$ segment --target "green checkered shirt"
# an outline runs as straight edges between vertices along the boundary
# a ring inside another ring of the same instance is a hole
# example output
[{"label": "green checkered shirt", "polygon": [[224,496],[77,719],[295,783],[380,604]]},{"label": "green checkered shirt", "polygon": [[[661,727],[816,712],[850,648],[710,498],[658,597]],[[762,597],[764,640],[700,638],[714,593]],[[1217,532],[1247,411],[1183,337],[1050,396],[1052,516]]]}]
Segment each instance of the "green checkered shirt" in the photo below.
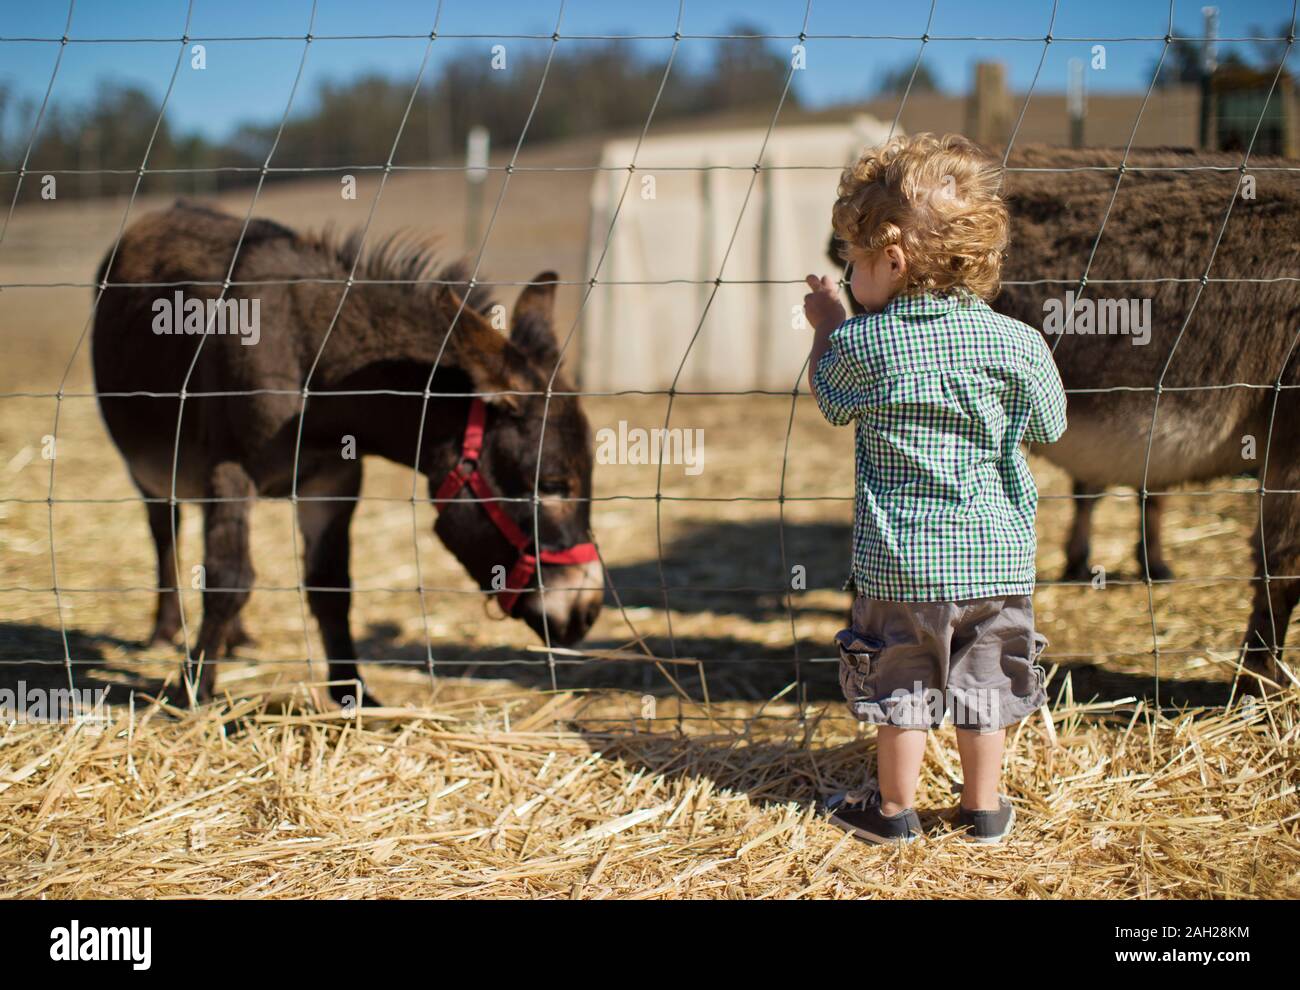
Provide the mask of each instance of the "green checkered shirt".
[{"label": "green checkered shirt", "polygon": [[972,294],[896,296],[881,312],[850,318],[834,331],[814,373],[813,394],[824,417],[836,426],[856,419],[856,489],[852,576],[858,594],[881,600],[940,601],[1032,593],[1034,587],[1036,486],[1019,444],[1023,441],[1049,443],[1057,440],[1066,428],[1066,400],[1049,347],[1036,329],[996,312]]}]

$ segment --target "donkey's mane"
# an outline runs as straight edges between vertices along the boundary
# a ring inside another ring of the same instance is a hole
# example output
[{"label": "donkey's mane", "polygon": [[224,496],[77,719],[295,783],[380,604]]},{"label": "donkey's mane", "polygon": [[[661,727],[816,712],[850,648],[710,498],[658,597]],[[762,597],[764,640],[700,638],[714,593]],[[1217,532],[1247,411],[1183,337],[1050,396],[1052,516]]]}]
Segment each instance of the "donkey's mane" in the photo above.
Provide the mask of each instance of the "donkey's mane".
[{"label": "donkey's mane", "polygon": [[[462,306],[475,312],[485,320],[491,320],[497,302],[482,284],[470,289],[470,270],[463,258],[440,263],[435,240],[418,233],[403,229],[364,244],[361,229],[342,234],[328,226],[312,238],[317,248],[338,261],[345,271],[354,271],[355,279],[388,283],[380,291],[407,294],[422,301],[430,301],[451,326]],[[509,335],[488,329],[481,321],[477,330],[462,323],[462,329],[450,335],[442,362],[472,374],[475,367],[488,377],[504,374]],[[540,389],[546,387],[546,375],[529,355],[520,354],[526,360],[509,362],[509,388]],[[564,378],[558,379],[560,389],[571,389]],[[501,378],[503,388],[508,380]]]},{"label": "donkey's mane", "polygon": [[[401,230],[363,244],[363,230],[357,229],[342,233],[328,226],[314,238],[323,250],[332,255],[350,272],[356,264],[355,277],[366,281],[392,282],[391,289],[422,295],[445,296],[454,291],[464,299],[469,291],[470,274],[467,263],[461,258],[443,264],[437,257],[437,242],[430,237],[408,230]],[[496,302],[481,285],[472,290],[472,306],[482,315],[488,316]]]}]

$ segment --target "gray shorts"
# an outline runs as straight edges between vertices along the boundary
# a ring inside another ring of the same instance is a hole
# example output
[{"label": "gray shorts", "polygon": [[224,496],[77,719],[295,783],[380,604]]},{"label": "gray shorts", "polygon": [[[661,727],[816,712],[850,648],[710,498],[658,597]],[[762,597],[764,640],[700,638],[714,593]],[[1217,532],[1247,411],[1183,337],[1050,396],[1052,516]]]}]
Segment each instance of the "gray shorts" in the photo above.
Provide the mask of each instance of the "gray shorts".
[{"label": "gray shorts", "polygon": [[992,732],[1019,721],[1047,702],[1044,672],[1037,662],[1048,641],[1035,630],[1031,597],[1015,595],[946,602],[898,602],[856,597],[852,609],[852,629],[843,630],[835,636],[840,655],[840,683],[852,714],[861,721],[907,728],[938,728],[947,714],[958,728]]}]

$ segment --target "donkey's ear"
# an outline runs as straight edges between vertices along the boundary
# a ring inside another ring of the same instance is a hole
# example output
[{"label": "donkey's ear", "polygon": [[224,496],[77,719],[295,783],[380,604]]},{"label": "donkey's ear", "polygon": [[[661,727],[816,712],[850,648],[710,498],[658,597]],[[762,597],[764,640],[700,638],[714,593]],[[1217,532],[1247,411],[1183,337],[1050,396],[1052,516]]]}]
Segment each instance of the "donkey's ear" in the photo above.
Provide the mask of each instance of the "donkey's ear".
[{"label": "donkey's ear", "polygon": [[526,355],[535,359],[552,358],[558,356],[558,346],[554,332],[553,319],[558,274],[550,270],[539,273],[521,292],[513,310],[510,342]]},{"label": "donkey's ear", "polygon": [[519,396],[510,393],[526,390],[517,370],[518,356],[508,341],[476,310],[462,304],[460,296],[449,288],[443,295],[448,320],[459,314],[447,346],[446,363],[458,367],[469,377],[473,391],[490,404],[517,408]]}]

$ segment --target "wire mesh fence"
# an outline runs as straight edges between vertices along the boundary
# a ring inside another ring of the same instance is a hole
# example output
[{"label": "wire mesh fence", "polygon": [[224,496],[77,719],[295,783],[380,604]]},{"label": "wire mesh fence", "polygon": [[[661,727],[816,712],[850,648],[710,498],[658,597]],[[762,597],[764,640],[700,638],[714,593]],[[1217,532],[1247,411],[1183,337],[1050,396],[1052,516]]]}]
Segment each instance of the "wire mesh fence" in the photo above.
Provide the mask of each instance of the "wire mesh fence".
[{"label": "wire mesh fence", "polygon": [[[191,36],[192,2],[180,37],[81,37],[71,33],[76,2],[69,4],[64,34],[58,37],[0,37],[0,43],[44,44],[59,47],[21,162],[3,173],[14,178],[14,192],[0,231],[1,246],[18,209],[24,186],[49,174],[135,176],[98,281],[0,281],[0,290],[91,289],[92,305],[55,389],[36,387],[0,393],[0,400],[49,399],[55,401],[48,439],[57,450],[66,402],[105,398],[124,401],[177,400],[167,491],[134,499],[102,498],[60,484],[57,457],[51,456],[45,498],[0,497],[0,504],[46,505],[49,538],[49,585],[8,585],[0,593],[50,594],[59,624],[61,660],[72,688],[77,666],[101,661],[76,655],[68,622],[70,596],[85,593],[175,593],[187,668],[196,669],[219,660],[199,648],[200,618],[187,605],[180,585],[69,584],[59,578],[55,508],[137,501],[167,509],[173,574],[183,574],[176,508],[193,503],[207,512],[215,505],[281,501],[294,508],[343,501],[409,503],[415,571],[413,583],[367,589],[413,595],[419,601],[426,669],[430,678],[446,667],[431,633],[434,595],[482,595],[482,590],[427,581],[421,567],[418,508],[430,501],[418,488],[431,440],[425,435],[434,408],[456,407],[453,431],[461,439],[473,404],[506,396],[542,400],[536,454],[526,459],[532,469],[526,490],[515,495],[471,486],[455,499],[476,505],[500,529],[500,518],[522,530],[521,541],[512,541],[518,558],[533,557],[527,584],[496,586],[487,589],[496,598],[536,592],[542,647],[535,655],[482,662],[485,666],[522,665],[544,670],[552,689],[560,689],[569,669],[596,661],[641,661],[685,694],[673,674],[683,666],[704,670],[732,664],[770,665],[790,673],[789,685],[780,693],[795,699],[802,720],[811,706],[804,686],[810,664],[838,661],[823,655],[800,632],[800,591],[790,585],[794,562],[787,546],[787,511],[801,502],[852,505],[852,495],[824,491],[814,495],[786,492],[786,469],[791,459],[796,412],[809,402],[803,386],[807,367],[790,369],[790,388],[702,389],[685,387],[683,372],[708,323],[709,312],[725,285],[795,286],[804,282],[796,271],[763,279],[728,279],[729,263],[741,238],[742,226],[764,173],[808,167],[765,164],[766,151],[798,72],[801,47],[819,38],[846,42],[911,41],[917,45],[913,64],[888,132],[897,132],[919,71],[935,45],[961,40],[991,47],[1014,42],[1042,44],[1028,92],[1020,100],[1001,164],[1008,175],[1081,173],[1115,176],[1113,188],[1081,272],[1070,278],[1007,279],[1005,285],[1070,287],[1082,299],[1091,287],[1187,285],[1193,296],[1156,378],[1148,383],[1067,389],[1072,400],[1086,394],[1146,393],[1152,396],[1141,485],[1128,497],[1141,509],[1143,554],[1146,555],[1148,504],[1166,494],[1195,499],[1242,492],[1242,487],[1196,489],[1147,486],[1163,403],[1172,395],[1260,392],[1267,408],[1266,432],[1259,446],[1258,484],[1251,486],[1263,521],[1266,499],[1300,495],[1300,487],[1267,487],[1275,434],[1294,430],[1295,422],[1278,421],[1287,391],[1300,387],[1289,378],[1300,326],[1271,380],[1184,384],[1167,381],[1176,354],[1203,295],[1211,285],[1300,283],[1300,275],[1225,276],[1214,274],[1217,252],[1239,202],[1238,183],[1222,204],[1204,204],[1206,212],[1218,218],[1210,252],[1200,274],[1124,278],[1093,277],[1093,267],[1124,183],[1131,175],[1300,173],[1300,165],[1251,163],[1254,145],[1264,121],[1263,109],[1238,164],[1198,162],[1179,165],[1132,163],[1143,116],[1174,42],[1204,40],[1174,33],[1174,3],[1169,3],[1165,33],[1150,36],[1076,37],[1055,35],[1059,4],[1045,4],[1042,33],[1017,36],[944,35],[931,3],[924,31],[915,36],[809,33],[811,1],[788,34],[695,34],[684,31],[685,4],[678,4],[676,29],[670,34],[582,35],[565,31],[565,4],[561,1],[551,34],[464,34],[439,31],[444,5],[432,11],[429,30],[421,34],[316,34],[316,3],[301,34]],[[780,96],[771,108],[753,166],[704,165],[686,171],[715,169],[750,172],[737,215],[712,278],[672,278],[669,282],[610,279],[602,275],[613,236],[628,198],[646,167],[638,162],[664,93],[684,48],[694,43],[734,39],[772,41],[791,48],[792,56]],[[464,271],[436,276],[376,277],[366,267],[367,250],[378,240],[372,228],[387,184],[395,174],[459,172],[471,166],[400,163],[395,159],[439,42],[479,38],[541,42],[547,47],[539,82],[516,142],[504,164],[484,166],[502,180]],[[217,289],[216,304],[259,287],[335,287],[337,301],[301,378],[293,387],[208,388],[194,375],[213,330],[213,309],[176,389],[79,390],[68,386],[107,292],[120,289]],[[663,443],[682,399],[767,397],[789,402],[784,436],[772,437],[770,456],[779,457],[780,488],[771,496],[708,497],[674,494],[666,489],[663,458],[660,457],[653,494],[595,493],[557,495],[544,489],[546,453],[554,449],[553,404],[572,399],[660,396],[664,398]],[[151,168],[150,155],[192,44],[233,40],[241,43],[292,42],[302,44],[292,86],[261,167]],[[610,169],[600,165],[528,165],[519,160],[546,87],[555,53],[567,44],[583,40],[661,41],[669,45],[655,95],[626,168]],[[275,164],[276,150],[300,98],[300,86],[314,46],[325,41],[424,41],[423,54],[396,133],[378,161],[333,166]],[[66,51],[76,46],[100,44],[175,46],[175,61],[138,169],[44,169],[32,155],[59,80]],[[1126,141],[1115,164],[1062,165],[1057,167],[1012,165],[1013,150],[1052,45],[1064,42],[1161,44],[1161,52]],[[584,534],[601,565],[601,593],[617,612],[627,645],[612,651],[562,647],[552,629],[547,597],[561,593],[547,585],[544,553],[562,553],[573,548],[554,546],[546,513],[577,503],[590,507],[625,502],[653,505],[658,581],[618,584],[602,551],[599,532]],[[222,278],[117,282],[108,279],[147,176],[229,174],[256,178]],[[513,178],[531,173],[625,172],[606,227],[589,256],[594,260],[578,279],[491,281],[483,263]],[[671,284],[699,286],[704,300],[698,320],[678,361],[670,387],[644,389],[586,389],[570,385],[561,371],[583,329],[583,314],[597,288],[647,283],[653,289]],[[378,185],[356,237],[345,275],[289,274],[271,279],[246,278],[237,273],[260,198],[270,177],[373,173]],[[368,287],[411,286],[457,290],[451,297],[457,302],[420,388],[345,388],[318,378],[328,344],[353,293]],[[475,299],[492,290],[553,289],[562,285],[578,290],[579,300],[574,318],[557,335],[555,359],[541,388],[452,391],[434,385],[466,323],[473,318]],[[409,496],[315,494],[300,474],[313,402],[382,396],[411,400],[419,405]],[[188,496],[178,473],[194,403],[213,399],[280,397],[297,402],[286,491],[209,492]],[[664,568],[665,508],[679,502],[722,507],[735,502],[766,504],[775,509],[777,548],[768,577],[740,584],[670,584]],[[674,597],[719,593],[777,596],[788,628],[789,655],[698,660],[680,650],[673,630]],[[1258,535],[1259,572],[1153,578],[1150,572],[1110,583],[1145,586],[1155,698],[1160,706],[1161,660],[1203,649],[1162,646],[1156,589],[1163,586],[1249,584],[1267,587],[1300,580],[1300,574],[1270,571],[1262,523]],[[206,607],[212,597],[253,592],[294,596],[302,623],[303,656],[293,658],[262,658],[259,663],[321,662],[311,633],[312,595],[347,594],[349,589],[338,585],[313,584],[302,563],[308,538],[295,511],[290,534],[297,579],[293,584],[221,583],[203,588]],[[625,601],[629,594],[659,596],[666,626],[666,652],[653,650]],[[1273,72],[1265,107],[1279,86],[1295,42],[1295,8],[1289,10],[1292,30],[1284,36],[1222,38],[1221,41],[1261,41],[1285,46]],[[1285,679],[1289,676],[1284,642],[1288,615],[1270,616],[1273,640],[1246,648],[1276,653]],[[1042,496],[1076,504],[1100,498],[1100,492]],[[727,721],[721,714],[686,714],[647,719],[677,722],[692,718]],[[396,661],[380,655],[328,658],[385,664]],[[828,162],[815,168],[837,174],[846,163]],[[1112,654],[1100,646],[1088,655],[1102,661]],[[6,664],[42,662],[43,658],[3,661]],[[741,720],[765,718],[761,710]],[[78,538],[90,542],[96,534],[88,532]]]}]

